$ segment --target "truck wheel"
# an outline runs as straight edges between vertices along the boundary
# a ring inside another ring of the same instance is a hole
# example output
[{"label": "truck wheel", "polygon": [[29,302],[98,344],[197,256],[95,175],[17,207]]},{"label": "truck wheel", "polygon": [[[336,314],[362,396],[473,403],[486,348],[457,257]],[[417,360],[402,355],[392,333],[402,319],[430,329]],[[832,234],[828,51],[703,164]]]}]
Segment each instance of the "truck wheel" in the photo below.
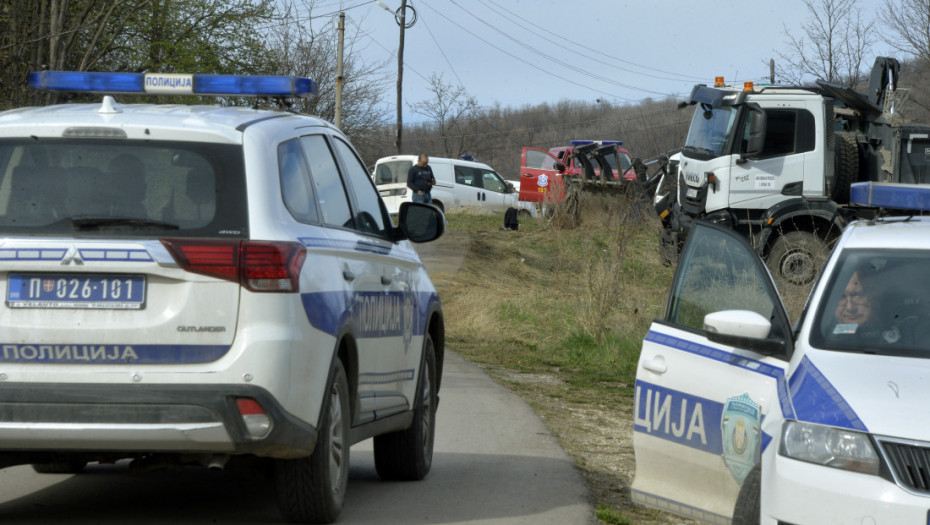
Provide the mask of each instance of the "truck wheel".
[{"label": "truck wheel", "polygon": [[766,260],[767,265],[777,280],[800,286],[807,286],[815,280],[826,261],[828,256],[828,250],[824,241],[812,233],[803,231],[792,231],[779,236],[773,245]]},{"label": "truck wheel", "polygon": [[427,333],[424,343],[424,355],[422,361],[413,421],[410,427],[404,430],[374,437],[374,456],[377,473],[383,480],[412,481],[421,480],[427,475],[431,467],[435,430],[435,414],[438,402],[436,374],[435,353],[431,337]]},{"label": "truck wheel", "polygon": [[835,155],[834,178],[831,194],[831,199],[839,204],[849,204],[851,184],[858,180],[859,164],[858,148],[854,136],[849,133],[835,133]]},{"label": "truck wheel", "polygon": [[437,200],[433,200],[432,203],[432,204],[438,208],[439,208],[440,211],[445,212],[445,210],[442,202]]},{"label": "truck wheel", "polygon": [[331,523],[336,520],[341,510],[347,486],[349,470],[349,445],[348,438],[350,421],[348,380],[341,361],[337,358],[334,363],[322,408],[323,412],[317,443],[313,453],[308,457],[276,461],[275,480],[278,505],[285,518],[292,522],[305,523]]},{"label": "truck wheel", "polygon": [[733,512],[733,525],[756,525],[760,523],[761,513],[761,504],[760,500],[761,492],[761,470],[758,464],[749,473],[743,482]]}]

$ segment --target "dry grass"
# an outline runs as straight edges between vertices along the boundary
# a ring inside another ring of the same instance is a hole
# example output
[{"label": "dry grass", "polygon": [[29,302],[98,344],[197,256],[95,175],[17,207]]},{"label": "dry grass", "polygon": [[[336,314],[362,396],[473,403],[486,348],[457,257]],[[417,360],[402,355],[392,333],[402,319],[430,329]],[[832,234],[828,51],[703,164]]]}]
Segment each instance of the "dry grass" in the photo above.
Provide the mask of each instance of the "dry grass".
[{"label": "dry grass", "polygon": [[[444,279],[440,288],[446,320],[449,347],[487,370],[526,399],[549,425],[586,477],[602,517],[611,523],[670,523],[668,516],[631,505],[628,488],[633,474],[632,435],[632,387],[641,343],[651,320],[662,315],[673,270],[662,265],[658,250],[658,221],[627,200],[584,195],[579,198],[577,220],[563,222],[544,218],[522,220],[518,232],[499,231],[503,216],[449,215],[450,229],[471,232],[470,250],[461,271],[450,279]],[[559,217],[565,210],[556,209],[553,218]]]}]

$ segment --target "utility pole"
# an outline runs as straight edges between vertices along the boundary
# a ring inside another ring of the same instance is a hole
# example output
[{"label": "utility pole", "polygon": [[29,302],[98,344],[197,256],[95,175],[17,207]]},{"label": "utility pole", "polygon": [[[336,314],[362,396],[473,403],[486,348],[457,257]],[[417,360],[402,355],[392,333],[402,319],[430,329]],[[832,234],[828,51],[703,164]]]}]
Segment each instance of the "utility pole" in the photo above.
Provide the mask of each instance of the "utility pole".
[{"label": "utility pole", "polygon": [[341,106],[343,82],[344,44],[344,29],[345,17],[344,12],[340,11],[339,15],[338,32],[337,57],[337,80],[335,102],[334,123],[337,128],[341,128]]},{"label": "utility pole", "polygon": [[405,28],[406,22],[405,18],[407,5],[407,0],[403,0],[399,12],[399,36],[398,59],[397,90],[397,113],[396,146],[398,154],[402,154],[402,128],[403,124],[402,115],[402,90],[403,68],[404,38]]}]

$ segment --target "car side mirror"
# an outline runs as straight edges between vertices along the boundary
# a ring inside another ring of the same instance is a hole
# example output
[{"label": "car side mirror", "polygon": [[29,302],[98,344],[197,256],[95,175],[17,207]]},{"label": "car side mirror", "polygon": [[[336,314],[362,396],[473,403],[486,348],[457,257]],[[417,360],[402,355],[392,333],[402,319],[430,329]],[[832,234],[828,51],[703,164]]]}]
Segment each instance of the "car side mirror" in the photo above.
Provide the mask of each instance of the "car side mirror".
[{"label": "car side mirror", "polygon": [[762,153],[765,141],[767,120],[765,111],[761,107],[755,106],[750,106],[748,118],[748,134],[746,148],[743,157],[757,157]]},{"label": "car side mirror", "polygon": [[560,162],[556,162],[554,166],[556,170],[560,173],[562,173],[566,171],[566,165]]},{"label": "car side mirror", "polygon": [[418,243],[428,242],[438,239],[444,232],[447,223],[443,213],[437,207],[430,204],[411,202],[402,202],[399,208],[398,217],[399,228],[401,235],[395,235],[395,240],[408,239],[413,242]]},{"label": "car side mirror", "polygon": [[786,345],[782,339],[770,337],[772,325],[769,319],[753,311],[739,310],[717,311],[704,316],[704,329],[709,340],[716,343],[757,352],[767,355],[772,355],[786,352]]}]

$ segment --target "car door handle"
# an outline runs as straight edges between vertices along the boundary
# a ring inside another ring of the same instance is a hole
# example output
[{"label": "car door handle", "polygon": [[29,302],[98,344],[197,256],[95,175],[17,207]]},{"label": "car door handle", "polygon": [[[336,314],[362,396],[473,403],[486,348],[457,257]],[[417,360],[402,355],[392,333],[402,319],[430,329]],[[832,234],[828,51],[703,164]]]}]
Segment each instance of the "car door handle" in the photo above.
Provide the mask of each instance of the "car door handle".
[{"label": "car door handle", "polygon": [[392,283],[392,279],[386,276],[381,276],[381,284],[385,286],[387,286],[391,284]]},{"label": "car door handle", "polygon": [[668,370],[663,358],[659,357],[646,362],[643,364],[643,368],[651,372],[658,374],[664,374]]},{"label": "car door handle", "polygon": [[343,276],[345,280],[349,282],[354,281],[355,277],[354,273],[348,270],[344,270],[343,272]]}]

